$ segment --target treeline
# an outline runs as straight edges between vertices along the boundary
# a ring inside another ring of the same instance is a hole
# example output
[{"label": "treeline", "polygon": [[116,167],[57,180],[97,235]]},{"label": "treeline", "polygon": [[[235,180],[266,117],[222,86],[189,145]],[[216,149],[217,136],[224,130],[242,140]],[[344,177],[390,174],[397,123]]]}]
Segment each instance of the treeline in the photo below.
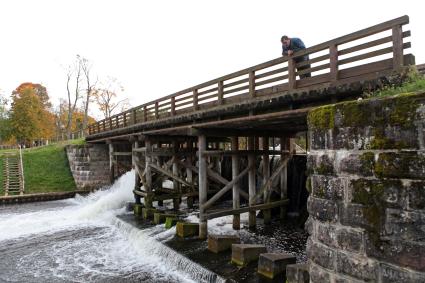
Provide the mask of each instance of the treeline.
[{"label": "treeline", "polygon": [[53,106],[46,87],[38,83],[26,82],[22,83],[8,96],[0,92],[0,145],[15,144],[30,146],[44,144],[50,140],[60,140],[66,138],[72,138],[73,134],[77,132],[84,135],[84,131],[90,123],[94,123],[95,119],[89,115],[90,109],[95,106],[102,112],[104,117],[107,118],[114,114],[114,111],[124,111],[128,106],[128,99],[120,99],[123,89],[116,79],[108,78],[102,81],[92,73],[92,63],[77,54],[74,62],[65,68],[65,78],[64,89],[66,89],[66,96],[60,99],[59,105]]}]

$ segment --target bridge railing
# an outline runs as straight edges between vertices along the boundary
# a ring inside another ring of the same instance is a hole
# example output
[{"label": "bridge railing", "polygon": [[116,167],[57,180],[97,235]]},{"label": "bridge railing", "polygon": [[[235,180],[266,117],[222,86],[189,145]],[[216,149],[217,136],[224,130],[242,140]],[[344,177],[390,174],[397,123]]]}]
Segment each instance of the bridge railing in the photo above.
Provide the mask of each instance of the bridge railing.
[{"label": "bridge railing", "polygon": [[[88,127],[89,135],[121,128],[140,123],[162,119],[219,106],[232,104],[257,97],[265,96],[278,92],[295,90],[299,88],[315,87],[319,84],[335,82],[368,74],[397,68],[404,65],[404,49],[410,48],[410,42],[405,43],[403,39],[410,36],[410,31],[403,31],[402,26],[409,23],[409,16],[403,16],[308,48],[295,53],[291,56],[284,56],[218,78],[183,90],[150,102],[146,103],[90,125]],[[299,75],[311,73],[311,77],[299,79]],[[297,58],[309,55],[309,60],[297,60]]]}]

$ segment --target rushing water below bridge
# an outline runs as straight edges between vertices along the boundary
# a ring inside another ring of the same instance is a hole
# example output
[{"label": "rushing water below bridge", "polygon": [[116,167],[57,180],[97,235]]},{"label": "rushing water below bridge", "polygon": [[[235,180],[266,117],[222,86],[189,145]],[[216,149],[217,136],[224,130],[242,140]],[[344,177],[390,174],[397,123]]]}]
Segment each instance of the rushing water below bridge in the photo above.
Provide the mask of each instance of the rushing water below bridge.
[{"label": "rushing water below bridge", "polygon": [[168,241],[173,237],[176,229],[164,230],[163,225],[154,226],[141,230],[121,219],[130,218],[124,207],[127,201],[133,201],[134,173],[129,172],[118,180],[111,189],[96,192],[84,197],[78,196],[73,199],[49,202],[4,206],[0,208],[0,282],[197,282],[201,281],[210,282],[222,281],[217,276],[161,243]]}]

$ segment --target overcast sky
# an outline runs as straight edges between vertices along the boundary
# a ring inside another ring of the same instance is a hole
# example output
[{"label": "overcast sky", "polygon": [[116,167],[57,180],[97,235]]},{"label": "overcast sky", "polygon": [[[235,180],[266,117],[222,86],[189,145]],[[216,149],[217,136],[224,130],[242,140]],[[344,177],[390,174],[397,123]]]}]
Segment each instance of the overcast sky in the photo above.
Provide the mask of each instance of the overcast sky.
[{"label": "overcast sky", "polygon": [[[116,77],[124,87],[124,95],[130,99],[131,106],[135,106],[197,84],[280,56],[281,52],[280,37],[284,34],[301,38],[309,46],[385,21],[404,15],[409,15],[412,46],[411,52],[415,55],[417,63],[425,63],[425,18],[423,14],[422,1],[365,1],[361,0],[341,1],[278,1],[220,0],[208,1],[194,0],[146,1],[66,0],[39,1],[1,0],[0,8],[0,91],[8,96],[21,82],[41,83],[46,86],[53,102],[57,104],[60,97],[66,97],[66,81],[65,72],[61,66],[71,63],[77,53],[93,62],[95,72],[102,78],[109,76]],[[91,113],[99,117],[94,108]]]}]

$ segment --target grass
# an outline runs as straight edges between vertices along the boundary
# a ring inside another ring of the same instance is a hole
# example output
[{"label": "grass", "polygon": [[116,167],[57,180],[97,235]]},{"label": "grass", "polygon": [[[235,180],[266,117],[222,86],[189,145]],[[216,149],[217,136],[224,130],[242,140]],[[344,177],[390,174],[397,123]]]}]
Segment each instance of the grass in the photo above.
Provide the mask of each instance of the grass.
[{"label": "grass", "polygon": [[[83,139],[66,142],[62,142],[46,146],[35,148],[31,148],[23,150],[24,175],[25,179],[25,194],[36,193],[72,191],[76,189],[75,183],[72,176],[65,150],[65,146],[68,144],[85,144]],[[0,195],[4,194],[2,186],[3,186],[3,178],[2,174],[3,166],[2,154],[8,150],[0,150],[0,168],[1,172],[0,177]]]},{"label": "grass", "polygon": [[380,97],[391,96],[401,94],[413,93],[425,90],[425,76],[421,75],[415,70],[411,70],[408,75],[408,80],[401,85],[397,87],[391,86],[387,86],[383,88],[369,93],[365,93],[365,97]]}]

